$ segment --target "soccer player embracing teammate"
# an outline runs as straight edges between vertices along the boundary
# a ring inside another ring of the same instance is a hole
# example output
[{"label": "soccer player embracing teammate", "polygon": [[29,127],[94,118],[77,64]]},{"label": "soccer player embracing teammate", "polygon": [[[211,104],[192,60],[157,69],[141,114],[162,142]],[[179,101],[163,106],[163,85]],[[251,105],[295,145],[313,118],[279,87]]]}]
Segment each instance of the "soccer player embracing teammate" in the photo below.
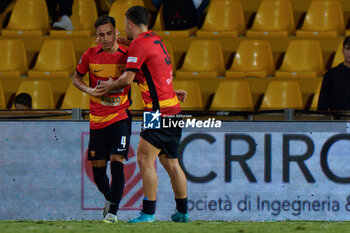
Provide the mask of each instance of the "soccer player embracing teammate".
[{"label": "soccer player embracing teammate", "polygon": [[[170,57],[160,37],[153,32],[148,30],[149,15],[146,8],[139,6],[133,6],[126,12],[125,21],[125,28],[128,38],[132,40],[128,50],[128,55],[125,72],[117,79],[110,79],[102,83],[96,87],[96,92],[98,96],[103,96],[113,91],[127,88],[135,79],[140,87],[146,111],[160,112],[161,117],[174,117],[181,112],[181,108],[178,100],[183,101],[187,93],[181,90],[174,91],[172,83],[172,66]],[[142,177],[144,197],[142,210],[139,215],[134,219],[129,220],[129,223],[147,222],[155,222],[155,214],[156,196],[158,184],[158,179],[155,167],[155,161],[159,156],[159,160],[166,170],[170,178],[175,197],[176,205],[176,211],[170,218],[176,222],[188,222],[190,221],[187,209],[187,180],[183,171],[179,165],[177,156],[182,129],[178,127],[171,128],[151,129],[142,129],[140,135],[140,139],[137,151],[137,159],[140,169]]]}]

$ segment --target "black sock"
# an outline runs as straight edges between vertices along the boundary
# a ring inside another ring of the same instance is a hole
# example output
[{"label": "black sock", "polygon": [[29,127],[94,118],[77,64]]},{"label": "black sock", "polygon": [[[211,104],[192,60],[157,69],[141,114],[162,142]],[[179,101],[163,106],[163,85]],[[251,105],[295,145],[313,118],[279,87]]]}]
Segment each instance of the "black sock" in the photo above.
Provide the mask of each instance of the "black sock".
[{"label": "black sock", "polygon": [[111,200],[112,204],[109,211],[110,213],[115,214],[118,210],[121,199],[123,194],[125,182],[124,171],[124,167],[123,163],[113,161],[112,163],[111,161],[111,173],[112,177],[111,192]]},{"label": "black sock", "polygon": [[109,184],[109,180],[107,175],[106,172],[106,167],[93,167],[93,170],[94,180],[97,186],[101,193],[105,196],[106,200],[109,200],[110,202],[111,196],[111,192]]},{"label": "black sock", "polygon": [[142,211],[143,213],[151,215],[155,214],[155,209],[156,201],[144,200],[143,201],[143,207]]},{"label": "black sock", "polygon": [[108,212],[112,214],[116,215],[118,208],[118,207],[115,203],[111,203],[110,206],[110,208]]},{"label": "black sock", "polygon": [[183,198],[185,199],[175,199],[176,203],[176,208],[178,212],[185,214],[187,213],[187,198]]}]

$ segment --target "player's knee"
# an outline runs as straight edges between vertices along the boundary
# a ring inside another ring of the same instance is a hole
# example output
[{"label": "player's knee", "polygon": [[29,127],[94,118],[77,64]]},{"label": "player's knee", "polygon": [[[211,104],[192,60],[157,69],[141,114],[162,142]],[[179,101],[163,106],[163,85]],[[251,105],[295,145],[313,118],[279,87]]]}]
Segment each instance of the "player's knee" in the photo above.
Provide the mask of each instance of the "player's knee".
[{"label": "player's knee", "polygon": [[139,151],[137,154],[137,162],[140,169],[146,169],[151,167],[154,166],[154,161],[147,156],[148,155],[144,153]]},{"label": "player's knee", "polygon": [[146,159],[146,155],[142,150],[138,150],[137,153],[137,162],[139,166],[144,164]]},{"label": "player's knee", "polygon": [[171,173],[176,174],[182,172],[182,170],[178,163],[171,163],[168,165],[168,169],[169,169]]},{"label": "player's knee", "polygon": [[143,169],[145,167],[145,163],[144,156],[139,156],[139,153],[137,156],[137,163],[140,169]]},{"label": "player's knee", "polygon": [[110,161],[113,162],[118,162],[123,163],[125,158],[124,156],[120,155],[114,155],[116,154],[110,156]]},{"label": "player's knee", "polygon": [[104,160],[95,160],[91,161],[92,165],[93,168],[103,167],[101,168],[107,167],[107,160],[103,159]]}]

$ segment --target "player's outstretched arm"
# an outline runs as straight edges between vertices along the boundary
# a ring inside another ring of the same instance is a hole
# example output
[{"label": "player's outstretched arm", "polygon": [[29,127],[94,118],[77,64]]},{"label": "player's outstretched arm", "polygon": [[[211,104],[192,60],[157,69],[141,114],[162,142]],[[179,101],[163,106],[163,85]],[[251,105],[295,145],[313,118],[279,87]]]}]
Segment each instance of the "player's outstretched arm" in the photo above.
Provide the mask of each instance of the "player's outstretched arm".
[{"label": "player's outstretched arm", "polygon": [[187,95],[187,92],[184,90],[174,90],[175,94],[176,94],[179,101],[184,102]]},{"label": "player's outstretched arm", "polygon": [[96,92],[99,96],[103,96],[106,95],[113,90],[118,90],[130,85],[131,85],[135,77],[136,73],[132,71],[125,71],[119,78],[115,80],[110,77],[108,81],[101,82],[96,88]]}]

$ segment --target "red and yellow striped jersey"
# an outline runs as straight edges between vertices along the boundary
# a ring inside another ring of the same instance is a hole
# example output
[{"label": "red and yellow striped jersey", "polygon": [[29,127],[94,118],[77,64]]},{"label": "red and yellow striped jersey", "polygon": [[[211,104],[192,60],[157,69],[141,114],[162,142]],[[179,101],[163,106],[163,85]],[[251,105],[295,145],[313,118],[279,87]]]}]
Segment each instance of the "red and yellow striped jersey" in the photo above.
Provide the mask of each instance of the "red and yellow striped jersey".
[{"label": "red and yellow striped jersey", "polygon": [[[101,46],[97,46],[88,49],[82,56],[76,70],[79,75],[83,76],[89,71],[89,83],[90,87],[94,88],[101,82],[108,80],[109,75],[110,76],[115,79],[119,78],[125,69],[125,66],[127,58],[127,48],[120,46],[115,53],[105,53]],[[128,116],[126,111],[130,105],[129,94],[130,85],[122,89],[114,91],[105,96],[98,98],[90,96],[90,129],[100,129],[116,122],[127,118]]]},{"label": "red and yellow striped jersey", "polygon": [[160,36],[155,35],[153,31],[148,31],[141,34],[130,43],[126,67],[126,70],[136,72],[136,76],[135,78],[139,85],[142,95],[143,100],[146,111],[153,111],[160,110],[162,116],[173,115],[179,113],[181,109],[178,99],[174,91],[172,81],[172,66],[170,57]]}]

